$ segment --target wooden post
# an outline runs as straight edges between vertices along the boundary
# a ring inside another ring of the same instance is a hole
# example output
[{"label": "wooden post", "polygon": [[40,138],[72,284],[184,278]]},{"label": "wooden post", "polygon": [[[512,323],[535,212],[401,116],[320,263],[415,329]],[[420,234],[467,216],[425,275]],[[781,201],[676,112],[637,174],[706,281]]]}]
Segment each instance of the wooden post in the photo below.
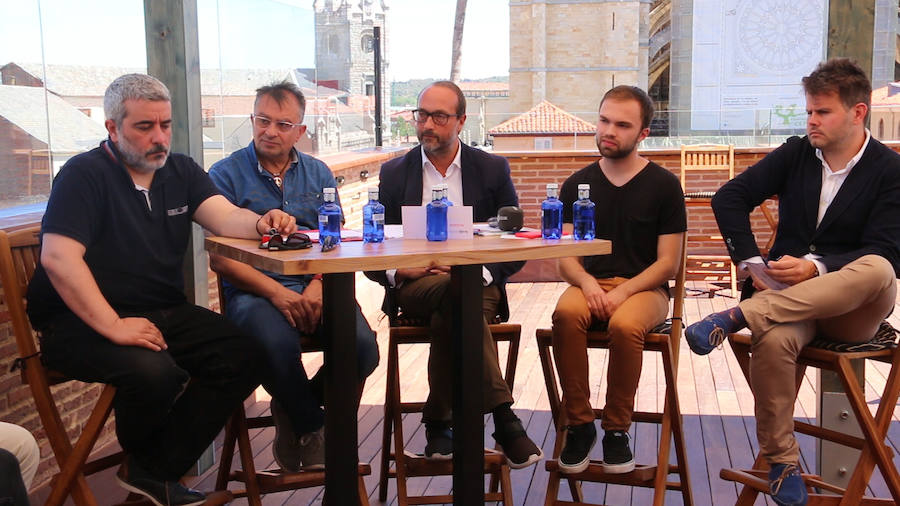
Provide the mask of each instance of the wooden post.
[{"label": "wooden post", "polygon": [[[144,0],[144,9],[148,73],[164,82],[171,93],[173,121],[171,151],[190,155],[198,164],[203,165],[200,75],[197,12],[196,0]],[[186,296],[195,304],[208,307],[208,258],[203,248],[203,233],[200,226],[193,224],[191,239],[183,268]]]}]

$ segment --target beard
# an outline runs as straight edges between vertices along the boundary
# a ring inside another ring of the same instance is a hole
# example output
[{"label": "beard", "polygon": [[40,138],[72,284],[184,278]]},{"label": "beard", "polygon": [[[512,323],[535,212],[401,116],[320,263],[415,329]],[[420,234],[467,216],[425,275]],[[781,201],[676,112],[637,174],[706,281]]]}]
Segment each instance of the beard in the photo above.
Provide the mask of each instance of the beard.
[{"label": "beard", "polygon": [[[134,170],[141,173],[148,173],[153,172],[159,169],[166,163],[169,153],[169,146],[161,144],[153,144],[149,150],[143,153],[129,143],[125,136],[120,136],[117,145],[118,150],[124,164]],[[146,157],[157,153],[164,153],[165,156],[157,160],[150,160]]]},{"label": "beard", "polygon": [[417,137],[420,143],[423,147],[426,153],[431,154],[443,154],[451,150],[453,146],[453,137],[441,138],[440,135],[431,130],[425,130],[417,133]]},{"label": "beard", "polygon": [[595,140],[599,151],[604,158],[613,159],[619,159],[627,157],[636,149],[637,143],[637,139],[630,143],[620,143],[616,147],[603,145],[600,137],[595,136]]}]

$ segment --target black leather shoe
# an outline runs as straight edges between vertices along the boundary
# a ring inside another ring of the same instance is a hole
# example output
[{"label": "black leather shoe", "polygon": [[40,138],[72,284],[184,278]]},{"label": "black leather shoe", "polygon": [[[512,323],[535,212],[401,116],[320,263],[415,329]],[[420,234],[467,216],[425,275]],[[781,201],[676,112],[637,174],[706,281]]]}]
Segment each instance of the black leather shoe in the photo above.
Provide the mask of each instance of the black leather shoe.
[{"label": "black leather shoe", "polygon": [[427,459],[440,460],[447,460],[452,459],[453,453],[453,437],[452,430],[447,422],[425,422],[426,436],[426,443],[424,455]]},{"label": "black leather shoe", "polygon": [[157,479],[144,469],[129,455],[120,467],[116,475],[118,483],[126,490],[140,494],[146,497],[154,504],[158,506],[185,506],[202,505],[206,500],[205,494],[188,488],[175,481],[166,481]]}]

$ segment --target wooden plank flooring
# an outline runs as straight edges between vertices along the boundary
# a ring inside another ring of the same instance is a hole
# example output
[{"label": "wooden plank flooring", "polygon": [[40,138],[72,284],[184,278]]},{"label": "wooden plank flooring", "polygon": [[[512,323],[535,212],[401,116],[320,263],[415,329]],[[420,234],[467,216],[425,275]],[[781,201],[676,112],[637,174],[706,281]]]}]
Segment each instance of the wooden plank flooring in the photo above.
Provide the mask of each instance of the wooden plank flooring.
[{"label": "wooden plank flooring", "polygon": [[[728,345],[706,356],[695,356],[683,342],[679,370],[679,389],[695,505],[732,505],[738,493],[735,485],[718,478],[720,468],[750,466],[757,448],[752,394]],[[535,329],[549,327],[555,302],[566,285],[562,283],[525,283],[508,285],[512,320],[523,325],[514,393],[514,409],[523,422],[530,437],[541,446],[547,456],[552,454],[555,436],[534,337]],[[370,502],[379,505],[378,496],[387,347],[387,320],[380,318],[381,289],[361,277],[357,282],[358,299],[373,328],[377,328],[382,361],[367,382],[359,412],[359,458],[372,465],[373,474],[365,479]],[[402,392],[405,400],[424,399],[427,392],[426,368],[428,348],[425,344],[401,347],[400,354]],[[660,356],[646,351],[635,409],[662,408],[664,381]],[[528,469],[511,471],[515,505],[543,505],[548,475],[541,463]],[[653,491],[614,485],[584,484],[585,497],[592,502],[620,505],[642,505],[650,503]],[[637,462],[653,462],[658,442],[658,426],[636,423],[631,430]],[[701,295],[687,298],[685,307],[687,324],[734,304],[736,300],[723,295],[712,298]],[[606,393],[607,352],[598,350],[590,351],[590,378],[595,406],[601,405]],[[318,504],[322,501],[321,488],[271,494],[263,498],[266,505],[295,505]],[[257,468],[275,468],[271,452],[273,428],[250,433]],[[812,421],[816,415],[815,374],[808,372],[795,408],[795,416]],[[874,413],[879,395],[890,366],[879,364],[866,368],[867,398]],[[424,431],[417,415],[407,415],[403,427],[408,450],[420,453],[424,447]],[[450,477],[410,479],[409,492],[445,493],[451,489]],[[124,497],[115,484],[110,471],[89,480],[109,503]],[[889,438],[896,462],[900,462],[900,410],[895,410]],[[809,438],[800,438],[803,465],[808,469],[815,466],[815,442]],[[248,415],[268,411],[268,395],[260,388],[254,402],[248,402]],[[216,480],[214,469],[188,481],[197,489],[211,490]],[[868,493],[883,497],[889,494],[877,470]],[[322,364],[319,353],[303,356],[308,370],[313,371]],[[491,419],[486,417],[484,446],[493,447]],[[666,504],[682,504],[680,492],[668,491]],[[396,486],[391,479],[387,504],[396,504]],[[563,482],[559,498],[569,499],[568,487]],[[900,316],[896,311],[889,321],[900,329]],[[689,282],[689,286],[700,291],[706,286],[701,282]],[[40,489],[31,495],[34,500],[47,495]],[[592,452],[595,459],[602,455],[599,443]],[[761,496],[756,505],[774,504]],[[217,441],[217,457],[222,442]],[[728,295],[728,289],[717,293]],[[234,504],[247,504],[243,499]]]}]

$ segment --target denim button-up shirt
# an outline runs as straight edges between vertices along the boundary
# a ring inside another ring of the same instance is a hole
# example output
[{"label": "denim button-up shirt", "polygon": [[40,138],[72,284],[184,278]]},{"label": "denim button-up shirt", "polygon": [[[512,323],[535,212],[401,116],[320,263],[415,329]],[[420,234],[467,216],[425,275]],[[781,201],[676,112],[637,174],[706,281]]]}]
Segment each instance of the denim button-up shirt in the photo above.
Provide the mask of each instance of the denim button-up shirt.
[{"label": "denim button-up shirt", "polygon": [[[282,176],[283,184],[281,189],[276,185],[272,175],[260,166],[252,140],[248,146],[233,153],[228,157],[213,164],[209,172],[210,177],[225,197],[237,206],[249,209],[261,215],[272,209],[276,208],[294,216],[300,229],[318,229],[318,207],[324,202],[322,190],[326,187],[336,187],[336,181],[330,169],[322,161],[292,149],[292,162]],[[266,271],[266,274],[288,286],[300,281],[297,276],[286,276]],[[301,276],[304,287],[308,282],[309,276]]]}]

